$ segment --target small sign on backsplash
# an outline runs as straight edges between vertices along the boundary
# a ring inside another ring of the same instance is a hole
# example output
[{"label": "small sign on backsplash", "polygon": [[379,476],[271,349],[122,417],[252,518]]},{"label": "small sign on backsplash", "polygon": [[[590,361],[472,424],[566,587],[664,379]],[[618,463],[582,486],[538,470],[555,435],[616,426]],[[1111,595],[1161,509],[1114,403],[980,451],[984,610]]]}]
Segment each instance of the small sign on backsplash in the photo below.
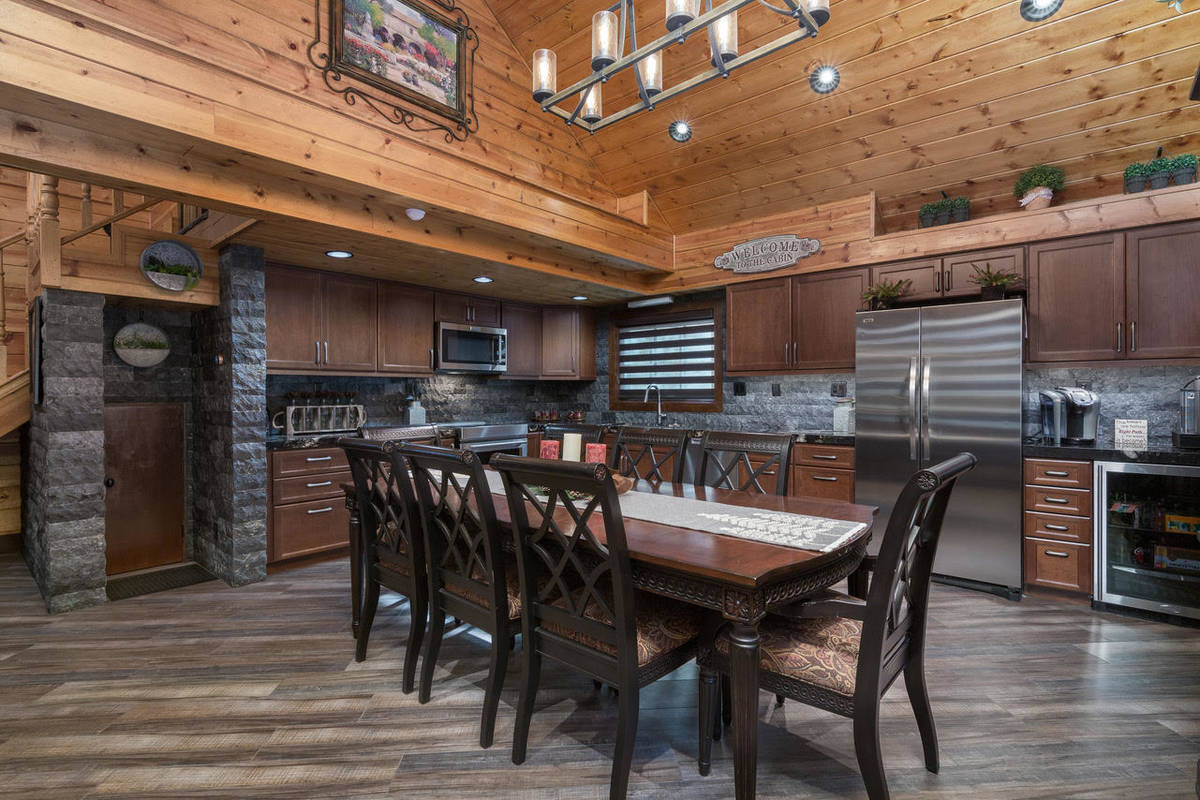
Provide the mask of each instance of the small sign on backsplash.
[{"label": "small sign on backsplash", "polygon": [[822,247],[820,241],[813,238],[803,238],[792,235],[781,235],[761,238],[735,246],[729,251],[717,257],[714,261],[715,268],[731,270],[735,273],[758,273],[784,268],[796,264],[799,260],[818,253]]},{"label": "small sign on backsplash", "polygon": [[1148,447],[1148,420],[1115,419],[1114,448],[1120,450],[1145,451]]}]

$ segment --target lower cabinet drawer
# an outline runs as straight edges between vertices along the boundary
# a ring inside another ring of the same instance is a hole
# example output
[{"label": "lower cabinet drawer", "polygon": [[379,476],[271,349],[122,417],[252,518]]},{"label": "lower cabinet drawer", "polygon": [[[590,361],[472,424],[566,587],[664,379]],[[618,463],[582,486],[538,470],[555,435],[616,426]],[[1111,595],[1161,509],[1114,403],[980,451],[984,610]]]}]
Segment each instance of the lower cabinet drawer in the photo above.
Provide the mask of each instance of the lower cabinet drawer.
[{"label": "lower cabinet drawer", "polygon": [[284,478],[302,475],[316,474],[348,470],[349,465],[344,452],[341,448],[318,448],[314,449],[282,450],[272,453],[272,478]]},{"label": "lower cabinet drawer", "polygon": [[1081,544],[1091,544],[1093,540],[1092,523],[1090,519],[1033,512],[1025,512],[1024,532],[1026,537],[1069,541]]},{"label": "lower cabinet drawer", "polygon": [[1091,546],[1026,538],[1024,546],[1026,585],[1047,587],[1090,595],[1092,589],[1092,550]]},{"label": "lower cabinet drawer", "polygon": [[271,560],[276,561],[318,553],[348,545],[349,512],[342,496],[322,500],[277,506],[272,510],[272,547]]},{"label": "lower cabinet drawer", "polygon": [[1026,486],[1024,491],[1025,511],[1043,512],[1084,517],[1091,517],[1091,492],[1087,490],[1061,489],[1036,486]]},{"label": "lower cabinet drawer", "polygon": [[353,482],[352,475],[349,471],[329,474],[279,479],[274,480],[272,499],[275,504],[287,504],[296,502],[329,498],[340,498],[345,496],[341,485]]},{"label": "lower cabinet drawer", "polygon": [[854,502],[854,473],[848,470],[824,469],[805,467],[793,467],[792,495],[812,497],[850,502]]}]

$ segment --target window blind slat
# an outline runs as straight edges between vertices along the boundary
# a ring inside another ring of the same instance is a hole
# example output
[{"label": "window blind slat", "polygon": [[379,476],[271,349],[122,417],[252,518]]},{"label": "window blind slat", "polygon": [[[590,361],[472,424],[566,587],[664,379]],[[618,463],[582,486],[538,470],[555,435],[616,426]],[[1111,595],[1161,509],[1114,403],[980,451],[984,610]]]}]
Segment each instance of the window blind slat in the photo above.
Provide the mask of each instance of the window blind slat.
[{"label": "window blind slat", "polygon": [[636,324],[619,327],[616,332],[617,370],[616,380],[618,399],[635,402],[641,401],[648,386],[657,385],[664,401],[689,402],[711,402],[715,400],[718,377],[716,370],[716,341],[715,322],[710,313],[689,319],[677,316],[659,322]]}]

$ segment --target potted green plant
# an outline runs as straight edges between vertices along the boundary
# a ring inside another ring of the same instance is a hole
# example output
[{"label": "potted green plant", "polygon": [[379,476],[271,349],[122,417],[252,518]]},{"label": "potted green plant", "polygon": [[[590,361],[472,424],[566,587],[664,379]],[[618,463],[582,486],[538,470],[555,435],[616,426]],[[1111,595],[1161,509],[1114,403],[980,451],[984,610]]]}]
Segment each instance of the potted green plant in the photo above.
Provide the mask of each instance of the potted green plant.
[{"label": "potted green plant", "polygon": [[1174,159],[1163,157],[1157,157],[1148,164],[1149,176],[1148,174],[1149,186],[1152,189],[1159,189],[1164,188],[1169,185]]},{"label": "potted green plant", "polygon": [[1135,162],[1126,167],[1124,173],[1124,189],[1126,193],[1135,193],[1143,191],[1147,188],[1147,182],[1150,172],[1148,164],[1141,162]]},{"label": "potted green plant", "polygon": [[1196,154],[1183,154],[1172,159],[1172,176],[1173,180],[1176,185],[1185,185],[1197,182],[1198,165],[1200,162]]},{"label": "potted green plant", "polygon": [[146,259],[144,270],[154,283],[163,288],[175,291],[186,291],[195,287],[198,283],[201,276],[193,267],[185,264],[165,262],[152,254]]},{"label": "potted green plant", "polygon": [[911,280],[906,279],[895,281],[891,281],[887,279],[881,279],[867,288],[863,295],[863,300],[868,303],[870,310],[879,310],[893,307],[897,300],[911,287]]},{"label": "potted green plant", "polygon": [[1020,273],[1000,270],[992,270],[990,266],[975,266],[969,280],[981,287],[981,299],[986,301],[991,300],[1001,300],[1005,298],[1008,290],[1020,284],[1022,280]]},{"label": "potted green plant", "polygon": [[935,223],[938,225],[948,224],[951,220],[951,216],[953,211],[952,201],[947,197],[937,201],[935,205]]},{"label": "potted green plant", "polygon": [[964,196],[952,198],[951,202],[952,220],[955,222],[960,222],[968,220],[970,216],[970,199]]},{"label": "potted green plant", "polygon": [[1065,185],[1065,174],[1061,168],[1046,165],[1036,165],[1020,175],[1014,187],[1014,195],[1019,198],[1021,206],[1028,210],[1039,210],[1049,206],[1055,192],[1062,191]]},{"label": "potted green plant", "polygon": [[934,226],[937,210],[937,201],[924,203],[920,208],[919,213],[919,226],[923,228]]}]

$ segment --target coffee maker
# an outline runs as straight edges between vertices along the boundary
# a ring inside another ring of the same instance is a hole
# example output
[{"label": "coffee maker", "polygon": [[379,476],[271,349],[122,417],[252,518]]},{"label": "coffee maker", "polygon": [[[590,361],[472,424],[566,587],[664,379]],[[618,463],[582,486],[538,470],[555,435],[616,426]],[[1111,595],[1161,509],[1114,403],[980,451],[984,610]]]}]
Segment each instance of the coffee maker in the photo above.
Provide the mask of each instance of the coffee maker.
[{"label": "coffee maker", "polygon": [[1090,390],[1074,387],[1058,387],[1040,392],[1042,436],[1056,445],[1085,446],[1094,446],[1096,442],[1100,408],[1100,397]]}]

